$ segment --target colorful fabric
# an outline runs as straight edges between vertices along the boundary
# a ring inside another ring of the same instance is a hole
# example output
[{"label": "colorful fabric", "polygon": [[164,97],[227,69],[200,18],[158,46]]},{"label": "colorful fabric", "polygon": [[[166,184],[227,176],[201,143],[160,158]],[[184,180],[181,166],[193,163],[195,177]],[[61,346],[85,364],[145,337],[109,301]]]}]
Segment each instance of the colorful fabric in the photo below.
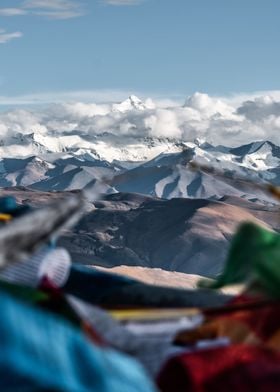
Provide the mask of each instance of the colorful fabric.
[{"label": "colorful fabric", "polygon": [[243,345],[232,345],[232,346],[200,351],[194,353],[178,355],[170,360],[163,368],[158,378],[158,386],[162,392],[186,392],[190,391],[195,392],[222,392],[227,391],[250,392],[278,392],[280,389],[280,355],[266,348]]},{"label": "colorful fabric", "polygon": [[225,337],[229,338],[232,343],[244,343],[252,345],[265,345],[274,349],[280,351],[280,327],[279,323],[280,315],[280,302],[274,302],[262,303],[257,307],[250,308],[246,309],[246,304],[249,305],[252,303],[252,299],[248,297],[242,296],[233,301],[228,307],[239,304],[244,304],[244,309],[235,311],[230,313],[225,313],[215,317],[208,317],[202,325],[191,331],[180,332],[175,339],[175,343],[182,345],[192,345],[201,340],[215,339]]},{"label": "colorful fabric", "polygon": [[[23,390],[123,392],[154,392],[154,387],[137,362],[113,350],[119,350],[139,360],[150,374],[155,376],[164,362],[171,357],[160,373],[157,383],[163,392],[204,391],[280,391],[280,330],[279,326],[280,306],[280,235],[251,224],[243,224],[234,239],[225,270],[212,287],[244,282],[256,289],[253,297],[243,296],[229,302],[230,297],[209,289],[187,290],[151,286],[138,281],[78,265],[72,265],[67,251],[46,246],[63,226],[79,214],[82,197],[78,195],[47,208],[29,213],[1,226],[0,235],[0,302],[1,312],[0,335],[0,389],[6,391]],[[13,218],[26,212],[25,208],[19,208],[13,199],[0,200],[0,216]],[[114,318],[91,304],[109,309]],[[204,347],[221,344],[229,346],[212,349]],[[190,330],[190,326],[201,324],[197,329]]]},{"label": "colorful fabric", "polygon": [[144,366],[148,373],[155,377],[164,363],[170,356],[180,352],[185,351],[185,348],[174,346],[172,342],[177,331],[167,329],[166,323],[163,327],[165,333],[149,335],[145,333],[137,333],[131,332],[127,325],[122,325],[110,316],[108,312],[84,302],[72,296],[67,296],[68,301],[82,319],[87,321],[90,326],[112,347],[137,359]]},{"label": "colorful fabric", "polygon": [[153,392],[155,389],[139,365],[133,360],[110,349],[102,349],[95,346],[75,328],[62,319],[57,318],[50,314],[22,303],[9,296],[1,291],[0,296],[1,317],[0,330],[0,383],[2,391],[44,391],[85,392],[89,391],[108,392]]},{"label": "colorful fabric", "polygon": [[3,281],[0,281],[0,290],[5,293],[15,298],[15,300],[19,300],[23,301],[27,304],[46,310],[52,313],[57,315],[58,317],[66,319],[66,320],[79,328],[82,328],[83,323],[79,316],[75,312],[69,305],[65,299],[61,291],[55,287],[54,287],[52,283],[45,278],[44,278],[41,285],[40,289],[37,289],[26,286],[24,286]]},{"label": "colorful fabric", "polygon": [[46,302],[49,300],[49,294],[45,292],[29,287],[0,280],[0,290],[7,293],[9,295],[26,302],[34,305]]},{"label": "colorful fabric", "polygon": [[[210,341],[221,338],[228,338],[230,345],[226,348],[211,350],[201,350],[188,355],[178,356],[170,361],[161,372],[159,379],[159,384],[163,392],[176,390],[183,391],[222,391],[226,390],[239,391],[261,391],[265,392],[280,390],[280,327],[279,323],[280,309],[280,301],[266,300],[262,297],[252,297],[243,295],[235,299],[226,307],[217,312],[216,316],[208,316],[205,322],[195,330],[180,332],[174,342],[181,347],[185,346],[189,349],[198,347],[199,342]],[[172,384],[174,389],[170,388]]]},{"label": "colorful fabric", "polygon": [[0,288],[2,291],[18,300],[22,300],[27,304],[35,306],[41,309],[43,309],[56,315],[60,318],[63,318],[69,322],[81,331],[83,331],[96,345],[104,345],[104,339],[96,331],[93,325],[90,324],[87,317],[82,317],[76,310],[67,300],[59,289],[53,286],[52,282],[48,281],[45,277],[42,282],[39,290],[25,286],[21,286],[17,284],[13,284],[8,282],[0,281]]}]

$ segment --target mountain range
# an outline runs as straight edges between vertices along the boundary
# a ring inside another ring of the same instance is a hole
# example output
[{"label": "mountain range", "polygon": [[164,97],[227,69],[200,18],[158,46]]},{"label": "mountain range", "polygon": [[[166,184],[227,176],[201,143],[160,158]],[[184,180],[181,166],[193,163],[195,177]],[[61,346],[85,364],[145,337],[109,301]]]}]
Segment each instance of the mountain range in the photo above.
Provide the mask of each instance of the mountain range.
[{"label": "mountain range", "polygon": [[[239,224],[245,220],[253,221],[271,230],[280,231],[280,213],[276,200],[260,185],[268,183],[276,186],[280,185],[280,147],[270,141],[258,141],[236,147],[209,144],[206,140],[196,139],[188,142],[180,139],[160,138],[135,135],[120,138],[109,130],[101,134],[90,136],[78,130],[27,133],[16,132],[0,141],[0,195],[14,195],[20,202],[39,206],[55,198],[59,198],[65,193],[84,189],[88,199],[87,212],[77,226],[61,238],[60,243],[68,248],[74,260],[78,262],[111,268],[124,265],[132,267],[150,268],[211,277],[215,277],[223,268],[231,239]],[[134,96],[119,104],[113,104],[110,109],[117,117],[128,111],[136,115],[150,108]],[[142,273],[147,277],[147,269]]]},{"label": "mountain range", "polygon": [[[182,197],[187,198],[211,198],[218,199],[226,195],[237,196],[251,200],[272,201],[270,196],[252,187],[251,180],[257,183],[266,181],[276,185],[280,184],[280,148],[269,141],[257,142],[241,146],[237,148],[230,148],[223,146],[213,146],[203,141],[188,142],[165,140],[151,139],[137,141],[147,151],[154,148],[160,153],[153,158],[143,162],[136,159],[128,161],[111,160],[113,153],[108,143],[107,149],[108,159],[100,159],[90,150],[72,149],[68,151],[52,152],[24,157],[4,157],[0,159],[0,187],[22,186],[45,191],[59,191],[79,189],[101,189],[101,193],[132,192],[167,199]],[[220,175],[213,175],[212,171],[194,170],[190,165],[194,162],[218,171]]]}]

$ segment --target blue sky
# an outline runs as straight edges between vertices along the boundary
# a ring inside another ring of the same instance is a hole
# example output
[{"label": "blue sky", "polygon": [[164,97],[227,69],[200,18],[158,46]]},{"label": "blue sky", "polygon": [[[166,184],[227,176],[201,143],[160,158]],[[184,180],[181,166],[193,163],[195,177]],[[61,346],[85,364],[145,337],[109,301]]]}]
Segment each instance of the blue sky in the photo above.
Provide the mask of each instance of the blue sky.
[{"label": "blue sky", "polygon": [[57,94],[69,94],[75,92],[95,91],[100,100],[132,92],[146,96],[186,96],[196,91],[200,91],[215,95],[225,95],[233,93],[280,89],[279,71],[280,67],[280,29],[279,24],[280,0],[127,0],[0,0],[0,97],[12,97],[32,95],[53,97]]}]

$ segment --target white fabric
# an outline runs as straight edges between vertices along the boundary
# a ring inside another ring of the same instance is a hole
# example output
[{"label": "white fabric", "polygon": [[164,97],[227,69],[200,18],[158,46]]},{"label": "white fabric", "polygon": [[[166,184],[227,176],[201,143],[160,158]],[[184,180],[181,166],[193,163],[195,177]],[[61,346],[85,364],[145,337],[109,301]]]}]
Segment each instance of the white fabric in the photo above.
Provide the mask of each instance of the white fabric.
[{"label": "white fabric", "polygon": [[0,279],[8,281],[8,282],[20,284],[32,287],[38,287],[43,277],[47,277],[56,287],[62,287],[66,282],[69,276],[71,265],[71,258],[69,253],[63,248],[45,248],[34,254],[30,259],[23,262],[19,262],[10,264],[4,269],[0,271]]}]

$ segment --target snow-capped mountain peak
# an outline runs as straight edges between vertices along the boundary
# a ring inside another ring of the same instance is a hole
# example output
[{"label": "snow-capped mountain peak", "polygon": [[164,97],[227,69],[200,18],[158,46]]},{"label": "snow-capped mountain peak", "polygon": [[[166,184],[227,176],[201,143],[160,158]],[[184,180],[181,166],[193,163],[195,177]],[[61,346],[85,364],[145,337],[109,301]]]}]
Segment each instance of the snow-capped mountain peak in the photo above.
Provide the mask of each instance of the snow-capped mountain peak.
[{"label": "snow-capped mountain peak", "polygon": [[136,96],[134,95],[130,95],[129,98],[122,102],[118,104],[113,104],[112,111],[115,112],[119,112],[123,113],[132,110],[143,110],[147,109],[146,105]]}]

